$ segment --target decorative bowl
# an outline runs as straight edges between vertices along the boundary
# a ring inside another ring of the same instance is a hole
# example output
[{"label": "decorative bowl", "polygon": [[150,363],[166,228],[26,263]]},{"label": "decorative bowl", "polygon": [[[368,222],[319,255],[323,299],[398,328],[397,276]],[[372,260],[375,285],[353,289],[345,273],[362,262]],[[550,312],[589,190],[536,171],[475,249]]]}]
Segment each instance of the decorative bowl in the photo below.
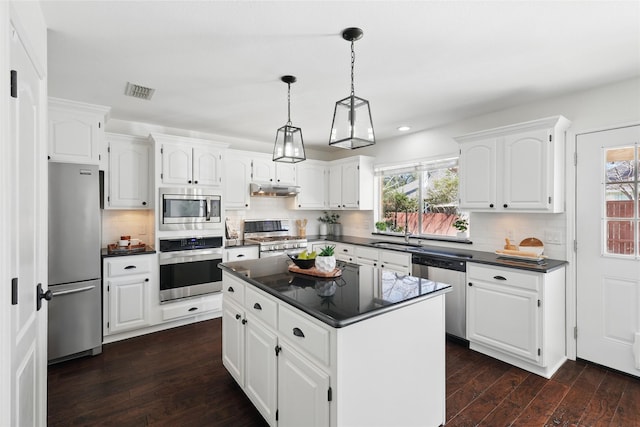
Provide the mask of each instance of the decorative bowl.
[{"label": "decorative bowl", "polygon": [[298,259],[298,255],[292,255],[288,254],[289,258],[293,261],[295,265],[302,269],[309,269],[315,266],[315,258],[311,259]]},{"label": "decorative bowl", "polygon": [[523,252],[529,252],[534,253],[538,256],[542,255],[544,250],[544,246],[542,241],[534,237],[529,237],[521,241],[519,245],[519,250]]}]

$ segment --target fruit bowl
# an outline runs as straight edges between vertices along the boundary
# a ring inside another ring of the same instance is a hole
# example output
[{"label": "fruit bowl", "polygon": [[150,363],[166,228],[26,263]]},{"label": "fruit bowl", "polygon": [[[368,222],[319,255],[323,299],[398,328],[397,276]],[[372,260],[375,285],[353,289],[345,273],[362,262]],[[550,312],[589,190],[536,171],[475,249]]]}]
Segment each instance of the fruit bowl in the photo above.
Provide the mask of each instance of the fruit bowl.
[{"label": "fruit bowl", "polygon": [[288,254],[289,258],[293,261],[295,265],[302,269],[309,269],[315,266],[315,258],[309,259],[298,259],[298,255],[292,255]]}]

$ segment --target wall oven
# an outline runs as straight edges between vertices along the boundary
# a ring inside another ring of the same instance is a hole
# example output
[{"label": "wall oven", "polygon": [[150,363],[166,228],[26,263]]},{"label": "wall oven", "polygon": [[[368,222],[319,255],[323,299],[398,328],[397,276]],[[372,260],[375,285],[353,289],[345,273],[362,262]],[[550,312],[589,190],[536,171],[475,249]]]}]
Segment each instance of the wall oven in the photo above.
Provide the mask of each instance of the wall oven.
[{"label": "wall oven", "polygon": [[222,205],[221,196],[210,191],[197,188],[161,188],[159,191],[160,211],[159,230],[191,230],[214,229],[222,227],[221,217]]},{"label": "wall oven", "polygon": [[222,237],[188,237],[190,238],[160,240],[160,252],[159,256],[160,272],[160,299],[161,303],[194,296],[222,291],[222,272],[218,266],[223,260]]}]

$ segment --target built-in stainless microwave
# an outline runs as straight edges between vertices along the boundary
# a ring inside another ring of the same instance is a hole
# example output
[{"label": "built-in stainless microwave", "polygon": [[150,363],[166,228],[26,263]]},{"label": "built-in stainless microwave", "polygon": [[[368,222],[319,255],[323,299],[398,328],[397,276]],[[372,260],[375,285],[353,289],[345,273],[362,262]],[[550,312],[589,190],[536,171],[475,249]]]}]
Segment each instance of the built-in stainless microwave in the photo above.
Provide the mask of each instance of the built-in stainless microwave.
[{"label": "built-in stainless microwave", "polygon": [[221,227],[221,196],[207,189],[193,188],[160,188],[159,196],[160,206],[160,219],[159,230],[192,230],[215,229]]}]

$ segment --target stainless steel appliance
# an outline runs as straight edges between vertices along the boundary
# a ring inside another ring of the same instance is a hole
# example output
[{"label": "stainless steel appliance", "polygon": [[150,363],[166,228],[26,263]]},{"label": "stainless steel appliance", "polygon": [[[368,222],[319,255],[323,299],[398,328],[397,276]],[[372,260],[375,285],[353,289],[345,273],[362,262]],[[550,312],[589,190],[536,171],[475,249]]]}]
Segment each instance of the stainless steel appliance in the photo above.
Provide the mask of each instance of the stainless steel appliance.
[{"label": "stainless steel appliance", "polygon": [[458,259],[457,257],[448,257],[443,254],[433,255],[435,254],[412,254],[412,275],[424,278],[438,282],[446,283],[452,285],[452,291],[446,294],[445,301],[445,325],[446,333],[466,340],[466,261]]},{"label": "stainless steel appliance", "polygon": [[69,164],[50,162],[48,166],[49,186],[48,247],[48,273],[49,289],[52,293],[52,299],[49,303],[48,330],[48,361],[52,363],[89,354],[99,354],[102,350],[102,304],[100,246],[100,211],[98,165]]},{"label": "stainless steel appliance", "polygon": [[265,257],[283,255],[287,253],[292,254],[296,254],[302,252],[307,246],[307,239],[297,236],[293,236],[289,234],[289,221],[282,219],[270,219],[266,220],[245,220],[244,225],[244,238],[245,242],[259,244],[260,258]]},{"label": "stainless steel appliance", "polygon": [[222,209],[221,202],[221,196],[208,190],[196,188],[163,188],[159,189],[160,213],[159,230],[198,230],[222,228],[221,213]]},{"label": "stainless steel appliance", "polygon": [[160,240],[160,252],[159,256],[160,272],[160,301],[162,302],[222,291],[222,272],[217,265],[223,261],[222,237],[189,237],[185,238]]}]

